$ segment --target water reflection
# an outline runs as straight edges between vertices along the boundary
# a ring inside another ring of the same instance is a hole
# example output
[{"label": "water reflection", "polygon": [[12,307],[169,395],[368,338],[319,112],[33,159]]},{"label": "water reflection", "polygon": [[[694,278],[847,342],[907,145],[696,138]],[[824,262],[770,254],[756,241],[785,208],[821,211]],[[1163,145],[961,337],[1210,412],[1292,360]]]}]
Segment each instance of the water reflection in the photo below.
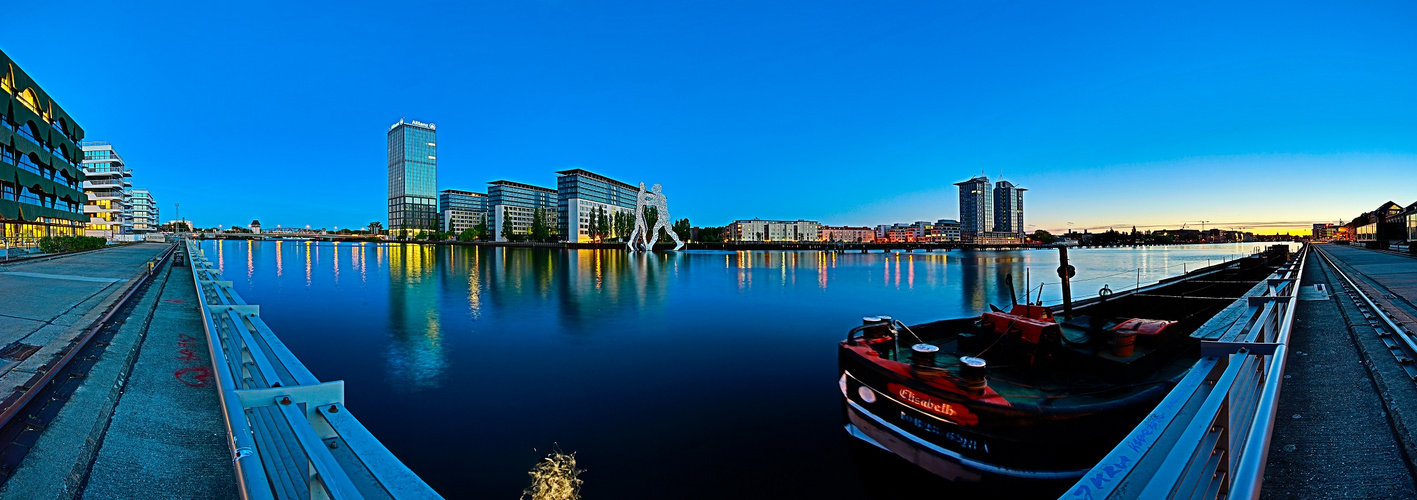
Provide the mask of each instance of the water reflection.
[{"label": "water reflection", "polygon": [[[605,498],[639,497],[643,491],[682,487],[682,464],[693,463],[698,473],[724,479],[684,497],[726,498],[743,491],[766,491],[749,471],[773,471],[772,481],[797,485],[793,497],[865,497],[869,482],[850,472],[870,469],[855,465],[840,426],[840,395],[835,386],[835,342],[864,315],[890,314],[909,324],[972,315],[1010,302],[1005,277],[1011,275],[1022,297],[1024,276],[1049,304],[1059,301],[1056,251],[873,253],[705,251],[645,254],[613,250],[569,250],[372,243],[254,242],[203,242],[222,265],[225,246],[246,244],[249,281],[236,284],[246,301],[260,305],[271,328],[322,379],[348,379],[348,398],[361,420],[436,488],[446,491],[493,491],[495,496],[515,496],[523,487],[525,468],[510,456],[557,441],[594,454],[603,471],[595,485]],[[1134,285],[1139,269],[1144,284],[1247,251],[1254,245],[1073,251],[1078,296],[1087,296],[1104,283]],[[284,249],[305,262],[305,273],[283,274]],[[743,455],[742,442],[776,442]],[[544,411],[547,400],[574,410]],[[407,415],[424,415],[410,431]],[[772,392],[754,389],[772,383]],[[467,470],[487,471],[469,478]]]},{"label": "water reflection", "polygon": [[439,287],[424,286],[424,280],[432,275],[437,257],[436,246],[395,244],[390,246],[389,273],[389,297],[390,327],[388,333],[390,341],[385,350],[389,378],[414,390],[440,387],[447,362],[444,352],[439,306]]}]

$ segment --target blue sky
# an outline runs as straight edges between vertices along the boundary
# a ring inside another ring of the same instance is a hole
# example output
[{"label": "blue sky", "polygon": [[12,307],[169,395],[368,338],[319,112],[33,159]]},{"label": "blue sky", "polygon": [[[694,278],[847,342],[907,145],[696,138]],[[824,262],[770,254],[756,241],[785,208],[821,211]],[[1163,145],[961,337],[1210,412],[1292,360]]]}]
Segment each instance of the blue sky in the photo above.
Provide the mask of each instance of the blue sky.
[{"label": "blue sky", "polygon": [[1268,231],[1272,223],[1347,219],[1390,199],[1407,205],[1417,198],[1417,36],[1412,36],[1413,4],[1269,4],[1128,2],[1085,6],[1004,2],[612,2],[540,1],[517,2],[292,2],[270,3],[168,2],[24,2],[7,7],[0,23],[0,46],[84,126],[90,140],[110,140],[135,171],[135,186],[151,188],[168,219],[174,203],[201,227],[248,223],[353,227],[386,218],[385,132],[400,117],[435,122],[439,129],[439,188],[483,190],[487,181],[506,179],[554,187],[556,170],[581,167],[632,183],[662,183],[675,217],[715,226],[740,218],[807,218],[830,224],[866,225],[957,217],[957,183],[983,171],[1028,187],[1026,224],[1040,228],[1171,227],[1195,220]]}]

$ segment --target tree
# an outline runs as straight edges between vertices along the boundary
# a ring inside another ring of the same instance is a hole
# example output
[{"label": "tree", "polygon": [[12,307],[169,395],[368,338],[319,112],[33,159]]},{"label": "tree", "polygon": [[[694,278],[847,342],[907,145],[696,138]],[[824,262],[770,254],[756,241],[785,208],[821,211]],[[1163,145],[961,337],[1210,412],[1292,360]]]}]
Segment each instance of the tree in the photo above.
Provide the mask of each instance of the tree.
[{"label": "tree", "polygon": [[692,232],[689,219],[685,218],[673,223],[672,228],[681,241],[689,241]]},{"label": "tree", "polygon": [[705,227],[699,229],[697,241],[704,242],[723,242],[723,227]]},{"label": "tree", "polygon": [[503,221],[501,229],[501,237],[505,240],[513,240],[514,236],[513,227],[509,214],[509,209],[504,209],[503,214]]},{"label": "tree", "polygon": [[469,229],[474,231],[473,237],[477,240],[484,240],[488,238],[489,234],[489,228],[486,222],[485,216],[478,224]]},{"label": "tree", "polygon": [[545,241],[549,236],[549,230],[545,218],[545,210],[541,208],[535,208],[532,214],[532,221],[530,229],[530,236],[533,241]]},{"label": "tree", "polygon": [[1035,231],[1031,237],[1033,240],[1043,244],[1053,244],[1058,238],[1047,231],[1040,229]]},{"label": "tree", "polygon": [[611,237],[611,218],[605,214],[605,210],[601,210],[601,217],[597,218],[601,227],[601,239],[605,239]]}]

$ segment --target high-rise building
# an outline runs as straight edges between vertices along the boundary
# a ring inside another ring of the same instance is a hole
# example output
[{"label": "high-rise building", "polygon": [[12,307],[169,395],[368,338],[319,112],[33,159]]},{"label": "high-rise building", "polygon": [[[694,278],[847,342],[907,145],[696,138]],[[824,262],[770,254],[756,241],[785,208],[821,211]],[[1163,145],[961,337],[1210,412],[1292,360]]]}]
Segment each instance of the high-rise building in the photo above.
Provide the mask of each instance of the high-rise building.
[{"label": "high-rise building", "polygon": [[129,194],[132,184],[132,174],[121,157],[108,142],[103,141],[81,142],[84,157],[82,164],[85,180],[82,185],[87,198],[83,211],[90,216],[85,232],[87,236],[101,237],[111,240],[122,240],[133,224],[128,216],[131,207]]},{"label": "high-rise building", "polygon": [[497,241],[508,241],[503,232],[505,221],[510,221],[512,235],[528,235],[532,226],[533,216],[537,208],[545,211],[545,222],[552,233],[557,232],[557,212],[558,194],[556,190],[504,180],[490,182],[488,188],[488,205],[491,210],[491,223],[488,227]]},{"label": "high-rise building", "polygon": [[487,213],[487,194],[449,189],[439,191],[439,206],[443,230],[456,235],[485,221]]},{"label": "high-rise building", "polygon": [[[598,211],[603,211],[608,221],[613,219],[615,213],[633,214],[637,205],[638,187],[581,169],[558,171],[557,190],[558,195],[557,210],[558,219],[557,226],[563,241],[579,243],[592,240],[589,232],[592,215]],[[621,236],[612,234],[608,237]]]},{"label": "high-rise building", "polygon": [[132,225],[132,233],[139,234],[159,231],[160,220],[159,208],[150,192],[145,189],[132,189],[130,197],[130,207],[129,212]]},{"label": "high-rise building", "polygon": [[955,184],[959,189],[960,225],[961,238],[963,242],[969,243],[981,238],[983,234],[992,230],[995,224],[993,194],[993,190],[987,177],[980,175],[969,180]]},{"label": "high-rise building", "polygon": [[1012,233],[1025,234],[1025,230],[1023,222],[1023,197],[1025,188],[1019,188],[1009,181],[1001,180],[995,184],[993,195],[994,207],[994,222],[992,230],[999,233]]},{"label": "high-rise building", "polygon": [[90,217],[84,213],[85,196],[82,190],[84,178],[81,168],[83,154],[79,145],[85,135],[83,129],[4,53],[0,50],[0,93],[6,97],[0,106],[0,157],[0,214],[0,248],[33,247],[43,237],[83,235]]},{"label": "high-rise building", "polygon": [[401,120],[390,127],[387,137],[388,179],[388,227],[390,234],[405,236],[421,230],[434,230],[440,227],[437,204],[436,125],[415,121]]}]

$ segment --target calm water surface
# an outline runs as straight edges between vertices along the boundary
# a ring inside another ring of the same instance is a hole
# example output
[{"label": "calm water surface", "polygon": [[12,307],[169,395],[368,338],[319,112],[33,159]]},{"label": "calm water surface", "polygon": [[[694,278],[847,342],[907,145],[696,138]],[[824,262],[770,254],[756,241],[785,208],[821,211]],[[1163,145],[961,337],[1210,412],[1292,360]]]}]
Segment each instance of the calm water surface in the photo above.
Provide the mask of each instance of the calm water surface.
[{"label": "calm water surface", "polygon": [[[288,241],[205,241],[202,247],[248,302],[261,305],[262,316],[293,352],[322,380],[345,379],[348,407],[404,462],[447,497],[516,498],[528,483],[527,470],[553,448],[577,453],[587,498],[851,498],[896,496],[902,484],[942,492],[952,487],[913,470],[908,464],[853,444],[842,430],[835,345],[865,315],[890,314],[908,324],[977,314],[991,303],[1004,307],[1010,302],[1004,277],[1011,273],[1021,294],[1025,273],[1047,304],[1059,301],[1056,250],[880,254],[836,254],[817,252],[691,252],[630,255],[621,250],[555,250]],[[1074,296],[1092,296],[1105,283],[1116,291],[1251,253],[1260,243],[1170,247],[1070,250],[1070,262],[1078,269]]]}]

